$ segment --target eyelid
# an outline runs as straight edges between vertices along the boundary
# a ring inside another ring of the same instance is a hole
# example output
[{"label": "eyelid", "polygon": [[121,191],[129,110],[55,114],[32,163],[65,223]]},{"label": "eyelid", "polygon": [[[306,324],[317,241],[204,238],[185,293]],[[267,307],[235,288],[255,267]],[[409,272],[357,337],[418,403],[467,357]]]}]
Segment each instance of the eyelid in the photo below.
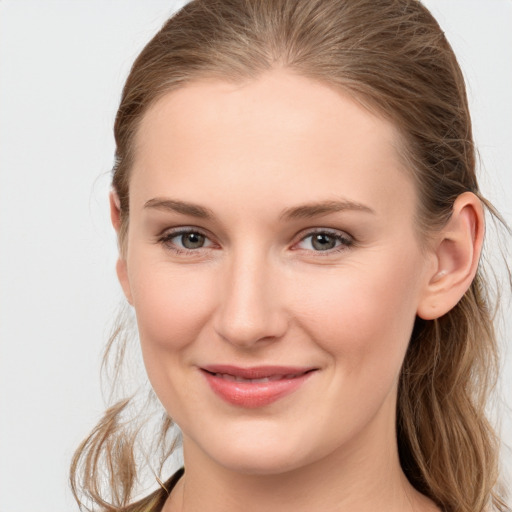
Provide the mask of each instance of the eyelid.
[{"label": "eyelid", "polygon": [[320,233],[323,233],[338,237],[346,238],[347,239],[354,240],[354,237],[346,231],[344,230],[334,228],[322,227],[314,227],[312,228],[308,228],[303,230],[296,235],[296,237],[299,241],[302,240],[308,236]]},{"label": "eyelid", "polygon": [[156,236],[159,238],[166,236],[176,236],[180,234],[193,232],[198,233],[208,238],[210,238],[209,234],[203,229],[199,227],[195,226],[190,226],[186,226],[172,227],[167,227],[159,232]]}]

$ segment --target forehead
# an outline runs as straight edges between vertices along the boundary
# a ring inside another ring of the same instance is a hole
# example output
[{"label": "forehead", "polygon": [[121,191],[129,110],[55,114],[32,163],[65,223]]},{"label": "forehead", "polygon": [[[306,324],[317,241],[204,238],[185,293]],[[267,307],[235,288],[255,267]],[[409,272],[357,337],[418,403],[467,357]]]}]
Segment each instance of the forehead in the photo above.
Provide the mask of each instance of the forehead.
[{"label": "forehead", "polygon": [[336,194],[361,203],[371,201],[374,209],[390,209],[400,196],[408,195],[412,203],[414,193],[410,177],[404,172],[397,150],[398,134],[391,123],[371,113],[347,95],[327,85],[281,70],[274,70],[255,80],[237,84],[215,80],[197,81],[162,97],[146,113],[138,130],[131,187],[134,196],[155,196],[179,193],[185,199],[205,201],[229,195],[230,191],[267,201],[268,205],[287,206],[292,203],[321,199],[336,199]]}]

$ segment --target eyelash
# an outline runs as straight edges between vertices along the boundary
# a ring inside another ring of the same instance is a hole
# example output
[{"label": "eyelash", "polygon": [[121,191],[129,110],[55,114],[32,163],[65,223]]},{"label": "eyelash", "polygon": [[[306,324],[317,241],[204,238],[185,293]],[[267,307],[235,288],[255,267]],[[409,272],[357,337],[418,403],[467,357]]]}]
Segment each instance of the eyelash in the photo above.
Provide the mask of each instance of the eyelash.
[{"label": "eyelash", "polygon": [[[346,250],[352,247],[355,243],[355,239],[346,233],[327,229],[317,229],[308,232],[303,236],[300,239],[295,245],[308,239],[309,238],[319,234],[326,235],[334,239],[339,245],[333,248],[322,251],[316,251],[308,249],[293,249],[296,250],[303,250],[315,253],[315,255],[320,257],[332,255]],[[189,249],[180,247],[173,243],[172,239],[188,234],[197,234],[202,236],[209,240],[208,235],[202,231],[196,228],[181,228],[166,233],[158,238],[157,242],[161,244],[167,249],[178,255],[195,255],[199,249],[207,249],[210,247],[200,247],[196,249]]]}]

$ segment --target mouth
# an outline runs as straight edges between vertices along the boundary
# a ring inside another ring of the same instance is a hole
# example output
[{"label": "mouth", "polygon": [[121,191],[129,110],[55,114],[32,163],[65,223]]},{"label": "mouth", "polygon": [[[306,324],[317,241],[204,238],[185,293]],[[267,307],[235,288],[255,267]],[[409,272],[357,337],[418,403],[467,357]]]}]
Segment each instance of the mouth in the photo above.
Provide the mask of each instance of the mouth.
[{"label": "mouth", "polygon": [[299,389],[318,368],[272,366],[264,366],[245,368],[227,365],[214,365],[200,368],[213,392],[229,404],[246,408],[256,408],[268,405]]},{"label": "mouth", "polygon": [[295,378],[300,376],[301,374],[274,375],[268,377],[256,378],[248,378],[237,376],[232,375],[227,373],[213,373],[214,376],[226,380],[238,382],[255,383],[267,382],[271,382],[286,379],[290,379]]}]

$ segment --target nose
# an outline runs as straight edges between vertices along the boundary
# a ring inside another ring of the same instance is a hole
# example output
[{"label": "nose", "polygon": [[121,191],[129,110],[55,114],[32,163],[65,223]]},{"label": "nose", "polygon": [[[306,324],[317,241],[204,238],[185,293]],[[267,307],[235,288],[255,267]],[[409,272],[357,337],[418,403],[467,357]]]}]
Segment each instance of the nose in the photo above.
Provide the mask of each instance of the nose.
[{"label": "nose", "polygon": [[249,349],[259,347],[265,342],[272,342],[282,337],[287,330],[288,320],[283,301],[283,290],[279,288],[279,281],[276,277],[278,271],[270,265],[263,255],[258,257],[253,251],[251,254],[241,255],[228,264],[222,275],[220,289],[218,307],[215,315],[214,324],[215,330],[220,337],[236,347]]}]

